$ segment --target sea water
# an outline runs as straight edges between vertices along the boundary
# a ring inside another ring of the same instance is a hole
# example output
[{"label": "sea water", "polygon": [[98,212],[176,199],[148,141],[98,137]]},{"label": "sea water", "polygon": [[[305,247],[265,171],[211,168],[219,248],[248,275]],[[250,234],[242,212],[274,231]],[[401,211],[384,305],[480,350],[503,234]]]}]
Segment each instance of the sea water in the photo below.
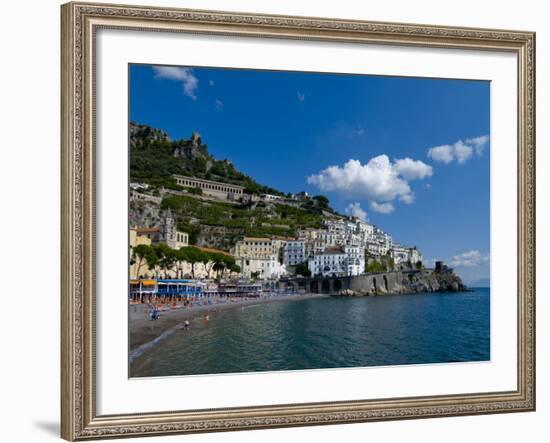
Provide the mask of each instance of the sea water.
[{"label": "sea water", "polygon": [[367,297],[333,297],[278,301],[224,310],[210,313],[208,323],[202,319],[194,319],[189,330],[179,330],[157,344],[132,363],[129,376],[159,376],[352,367],[460,362],[486,361],[490,359],[490,292],[488,288],[478,288],[471,292],[449,293],[429,293]]}]

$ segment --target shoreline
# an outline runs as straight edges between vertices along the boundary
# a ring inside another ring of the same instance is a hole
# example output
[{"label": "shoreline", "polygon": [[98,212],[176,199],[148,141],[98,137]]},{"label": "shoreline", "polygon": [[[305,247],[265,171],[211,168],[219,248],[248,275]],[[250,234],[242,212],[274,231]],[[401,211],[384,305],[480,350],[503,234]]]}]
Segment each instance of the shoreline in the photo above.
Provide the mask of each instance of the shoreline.
[{"label": "shoreline", "polygon": [[220,312],[228,309],[284,301],[301,300],[330,297],[330,294],[308,293],[302,294],[287,294],[245,298],[219,299],[211,304],[197,304],[185,307],[170,308],[159,311],[160,317],[156,320],[150,320],[148,314],[150,307],[146,304],[129,304],[129,356],[130,364],[141,355],[160,341],[168,337],[183,326],[183,322],[187,321],[192,322],[214,312]]},{"label": "shoreline", "polygon": [[[349,298],[376,297],[392,295],[417,295],[416,291],[406,293],[384,293],[365,295],[354,295],[311,293],[268,295],[258,297],[242,298],[238,297],[232,298],[215,298],[211,304],[195,304],[187,307],[181,306],[174,308],[161,308],[158,320],[150,320],[148,314],[150,306],[146,304],[129,304],[129,360],[130,366],[141,356],[160,342],[169,337],[183,327],[185,321],[194,322],[204,320],[204,316],[230,309],[247,307],[276,302],[334,297]],[[470,289],[462,292],[475,292],[475,289]],[[438,292],[442,293],[453,293],[451,292]]]}]

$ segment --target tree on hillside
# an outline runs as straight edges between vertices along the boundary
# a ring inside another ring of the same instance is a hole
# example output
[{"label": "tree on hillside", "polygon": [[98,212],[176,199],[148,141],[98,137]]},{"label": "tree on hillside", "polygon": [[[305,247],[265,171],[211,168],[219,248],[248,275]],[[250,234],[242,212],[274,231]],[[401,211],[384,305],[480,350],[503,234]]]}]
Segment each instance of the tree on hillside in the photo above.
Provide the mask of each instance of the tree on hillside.
[{"label": "tree on hillside", "polygon": [[234,258],[228,255],[224,254],[217,254],[215,263],[213,267],[214,271],[216,271],[218,279],[222,276],[226,269],[231,270],[231,267],[236,265]]},{"label": "tree on hillside", "polygon": [[216,278],[219,279],[220,277],[220,273],[224,273],[223,272],[225,269],[225,265],[223,261],[221,261],[214,263],[213,268],[213,269],[216,273]]},{"label": "tree on hillside", "polygon": [[186,249],[182,247],[182,248],[179,249],[175,251],[175,258],[174,262],[176,270],[176,277],[179,278],[183,277],[183,273],[182,272],[180,276],[180,270],[184,263],[188,262],[188,258]]},{"label": "tree on hillside", "polygon": [[307,261],[296,265],[296,274],[301,275],[305,277],[310,277],[311,275],[311,273],[308,267]]},{"label": "tree on hillside", "polygon": [[134,247],[132,253],[132,261],[137,264],[136,276],[140,277],[141,273],[140,272],[143,265],[146,264],[152,270],[156,266],[158,262],[158,258],[154,249],[148,245],[142,244]]},{"label": "tree on hillside", "polygon": [[213,269],[217,262],[218,263],[222,261],[223,261],[223,254],[216,252],[214,252],[209,254],[209,260],[206,266],[206,270],[208,274],[208,278],[211,278],[211,272],[216,269]]},{"label": "tree on hillside", "polygon": [[180,249],[185,251],[187,259],[186,261],[191,264],[192,276],[193,280],[195,277],[195,265],[198,263],[203,262],[205,256],[204,252],[197,248],[192,246],[188,246]]},{"label": "tree on hillside", "polygon": [[235,263],[231,265],[229,269],[230,270],[230,274],[234,273],[236,274],[240,274],[241,272],[241,267]]},{"label": "tree on hillside", "polygon": [[369,273],[376,273],[385,272],[386,270],[386,266],[378,261],[376,260],[372,260],[371,262],[366,265],[366,272]]},{"label": "tree on hillside", "polygon": [[163,271],[165,278],[168,271],[173,268],[175,263],[177,259],[176,255],[176,251],[164,243],[159,243],[154,246],[155,252],[158,258],[158,264],[159,268]]},{"label": "tree on hillside", "polygon": [[384,263],[387,270],[394,270],[395,266],[395,261],[393,257],[391,255],[389,251],[384,257]]}]

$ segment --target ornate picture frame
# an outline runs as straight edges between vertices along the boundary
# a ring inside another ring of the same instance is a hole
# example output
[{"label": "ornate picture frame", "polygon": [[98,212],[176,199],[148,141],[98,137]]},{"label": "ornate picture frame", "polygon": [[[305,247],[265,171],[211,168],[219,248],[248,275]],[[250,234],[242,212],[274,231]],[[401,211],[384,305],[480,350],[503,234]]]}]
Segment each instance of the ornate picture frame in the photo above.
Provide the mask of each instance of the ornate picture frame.
[{"label": "ornate picture frame", "polygon": [[[62,264],[61,345],[62,352],[61,377],[61,436],[69,441],[114,437],[123,437],[313,425],[529,411],[535,410],[535,34],[531,32],[446,27],[442,26],[368,22],[350,20],[260,15],[255,14],[98,4],[74,2],[61,7],[62,27],[62,92],[61,137],[62,143],[61,212]],[[517,389],[512,391],[362,400],[174,411],[162,411],[135,414],[131,411],[118,415],[97,415],[96,410],[96,303],[96,237],[95,214],[96,209],[95,128],[95,37],[98,29],[188,33],[212,35],[391,45],[430,48],[469,49],[514,53],[517,57],[518,170],[517,319],[518,342],[517,351]]]}]

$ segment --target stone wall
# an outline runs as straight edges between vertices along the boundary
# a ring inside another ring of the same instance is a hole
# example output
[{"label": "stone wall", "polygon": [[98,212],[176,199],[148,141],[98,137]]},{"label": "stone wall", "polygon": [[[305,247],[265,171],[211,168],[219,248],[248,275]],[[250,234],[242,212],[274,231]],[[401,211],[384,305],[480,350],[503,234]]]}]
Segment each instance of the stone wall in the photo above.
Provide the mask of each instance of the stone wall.
[{"label": "stone wall", "polygon": [[353,296],[396,294],[407,294],[425,292],[453,292],[466,290],[459,277],[451,271],[441,273],[430,269],[419,270],[397,271],[348,277],[329,277],[299,278],[280,281],[278,285],[280,289],[318,293]]}]

